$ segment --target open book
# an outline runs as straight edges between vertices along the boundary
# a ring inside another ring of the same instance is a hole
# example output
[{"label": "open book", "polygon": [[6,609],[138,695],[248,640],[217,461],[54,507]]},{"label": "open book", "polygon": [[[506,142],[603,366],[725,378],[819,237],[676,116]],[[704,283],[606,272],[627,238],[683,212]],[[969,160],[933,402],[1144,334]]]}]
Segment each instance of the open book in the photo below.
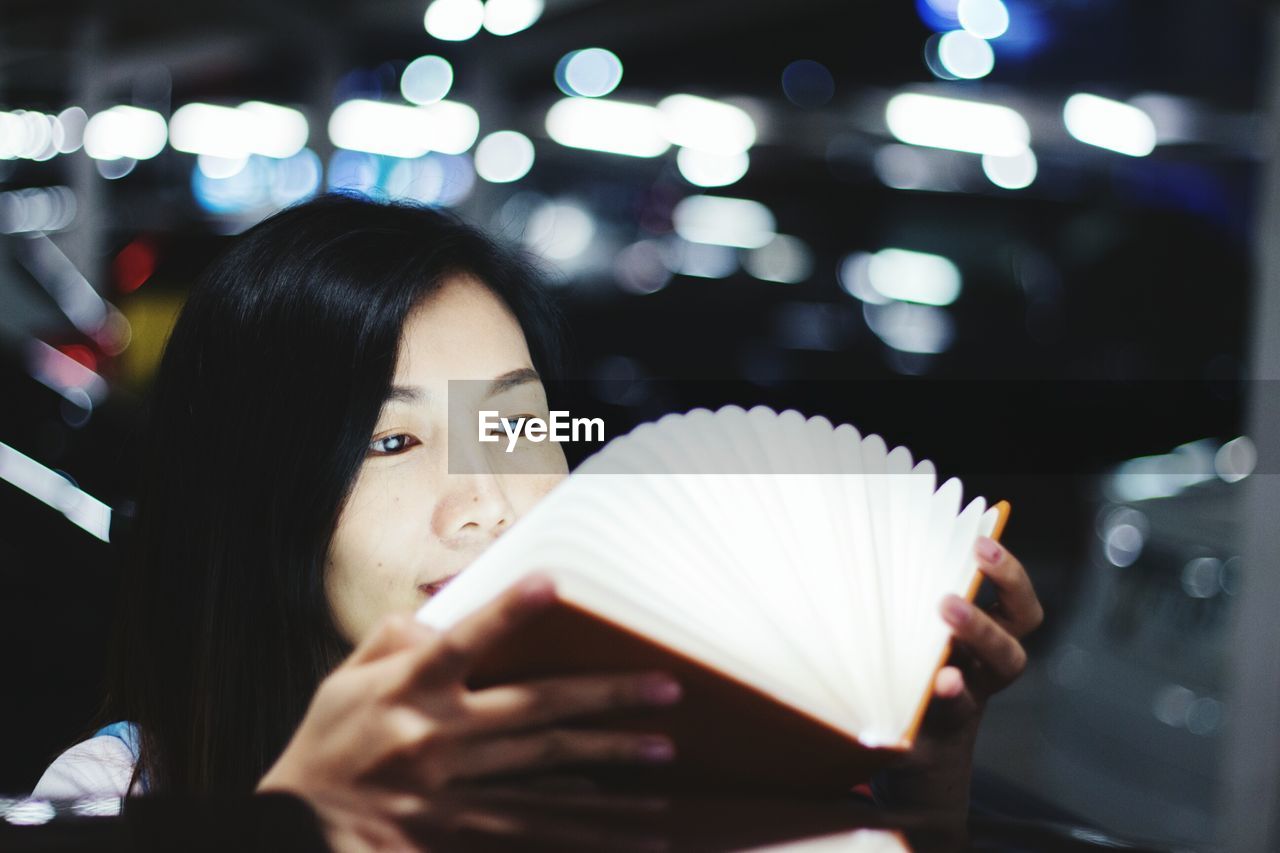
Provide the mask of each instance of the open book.
[{"label": "open book", "polygon": [[682,682],[685,698],[675,707],[606,718],[590,724],[668,733],[676,742],[677,760],[663,772],[684,780],[811,787],[850,787],[910,746],[931,694],[933,678],[949,653],[949,631],[938,610],[945,593],[973,597],[981,580],[973,548],[978,535],[999,536],[1009,504],[990,506],[979,496],[963,506],[959,480],[937,484],[934,465],[853,428],[795,412],[730,406],[663,417],[614,439],[580,466],[419,611],[418,618],[439,630],[452,626],[527,574],[540,569],[555,579],[560,601],[490,651],[471,673],[473,687],[527,678],[593,672],[663,668]]}]

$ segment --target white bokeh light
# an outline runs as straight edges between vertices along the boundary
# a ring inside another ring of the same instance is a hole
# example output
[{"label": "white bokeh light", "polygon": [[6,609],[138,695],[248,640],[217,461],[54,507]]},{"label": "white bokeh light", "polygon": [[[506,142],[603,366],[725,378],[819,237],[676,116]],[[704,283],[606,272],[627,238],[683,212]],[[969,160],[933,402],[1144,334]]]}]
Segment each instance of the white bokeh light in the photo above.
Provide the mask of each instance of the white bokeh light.
[{"label": "white bokeh light", "polygon": [[747,112],[735,106],[710,99],[686,94],[675,94],[662,99],[658,105],[665,133],[672,144],[709,153],[728,155],[745,152],[755,143],[757,135],[755,123]]},{"label": "white bokeh light", "polygon": [[595,220],[586,209],[573,202],[549,201],[536,208],[529,218],[523,238],[526,246],[548,259],[558,261],[569,260],[585,252],[595,234]]},{"label": "white bokeh light", "polygon": [[87,114],[81,107],[72,106],[59,113],[57,119],[59,126],[62,130],[62,136],[58,143],[58,149],[60,153],[71,153],[77,150],[82,146],[84,129],[88,120]]},{"label": "white bokeh light", "polygon": [[453,66],[443,57],[431,55],[416,58],[405,68],[400,81],[401,94],[409,102],[420,105],[434,103],[444,98],[450,90],[454,79]]},{"label": "white bokeh light", "polygon": [[944,34],[938,42],[938,54],[939,60],[946,71],[960,79],[979,79],[989,74],[994,69],[994,53],[987,41],[963,30],[957,30]]},{"label": "white bokeh light", "polygon": [[685,198],[675,206],[672,216],[675,232],[686,241],[748,249],[762,248],[776,237],[776,221],[771,211],[764,205],[754,200],[714,196],[697,195]]},{"label": "white bokeh light", "polygon": [[956,17],[962,28],[973,35],[985,40],[998,38],[1007,32],[1010,23],[1009,12],[1002,0],[959,0],[956,10]]},{"label": "white bokeh light", "polygon": [[694,186],[713,187],[725,186],[735,183],[745,175],[749,167],[749,155],[745,152],[733,154],[716,154],[682,147],[677,154],[677,166],[682,176]]},{"label": "white bokeh light", "polygon": [[525,30],[537,21],[544,10],[544,0],[487,0],[484,10],[483,27],[492,34],[499,36],[509,36]]},{"label": "white bokeh light", "polygon": [[84,147],[87,154],[96,160],[111,160],[126,158],[137,161],[153,158],[163,149],[168,137],[166,121],[158,112],[119,104],[93,116],[86,125],[84,137]]},{"label": "white bokeh light", "polygon": [[1063,114],[1064,122],[1070,134],[1081,142],[1131,156],[1140,157],[1150,154],[1157,144],[1156,128],[1150,117],[1138,107],[1090,94],[1081,93],[1071,96],[1065,104]]},{"label": "white bokeh light", "polygon": [[565,94],[586,97],[602,97],[612,92],[621,82],[623,71],[621,60],[610,50],[594,47],[571,52],[561,59],[557,67],[556,82]]},{"label": "white bokeh light", "polygon": [[869,272],[872,254],[867,252],[855,251],[844,257],[837,268],[837,278],[840,285],[848,294],[865,303],[876,305],[887,304],[890,300],[874,289],[870,282]]},{"label": "white bokeh light", "polygon": [[872,288],[887,299],[937,306],[950,305],[959,296],[962,286],[960,271],[950,259],[939,255],[895,248],[885,248],[872,255],[867,271]]},{"label": "white bokeh light", "polygon": [[253,153],[282,159],[294,156],[303,149],[309,136],[309,128],[305,116],[297,110],[264,102],[252,101],[233,107],[201,103],[189,103],[176,110],[170,119],[169,142],[175,150],[227,160],[241,161]]},{"label": "white bokeh light", "polygon": [[368,100],[355,99],[342,103],[331,115],[328,128],[331,141],[339,148],[405,158],[417,158],[431,151],[449,154],[461,154],[473,145],[478,135],[479,121],[476,112],[469,105],[446,100],[425,106],[407,106]]},{"label": "white bokeh light", "polygon": [[529,172],[534,162],[535,152],[533,144],[527,136],[515,131],[506,130],[492,133],[480,141],[475,153],[475,167],[478,175],[485,180],[494,183],[507,183],[519,180]]},{"label": "white bokeh light", "polygon": [[479,117],[475,110],[468,105],[457,101],[442,100],[435,103],[417,108],[425,113],[428,130],[427,139],[430,150],[447,154],[460,154],[470,149],[476,142],[479,132]]},{"label": "white bokeh light", "polygon": [[247,166],[249,158],[247,155],[240,157],[226,157],[200,153],[197,157],[197,169],[207,177],[214,180],[221,180],[230,178],[238,174]]},{"label": "white bokeh light", "polygon": [[484,4],[479,0],[433,0],[426,10],[424,17],[424,27],[429,34],[438,39],[446,41],[464,41],[473,37],[479,32],[484,22],[485,16]]},{"label": "white bokeh light", "polygon": [[1026,188],[1034,182],[1038,169],[1037,159],[1029,148],[1018,154],[1010,156],[1002,156],[987,154],[982,156],[982,167],[985,174],[992,183],[1004,189],[1015,190]]},{"label": "white bokeh light", "polygon": [[863,316],[871,330],[886,344],[899,352],[922,354],[936,354],[946,351],[951,345],[955,336],[954,320],[943,309],[927,305],[898,302],[892,302],[884,305],[863,304]]},{"label": "white bokeh light", "polygon": [[639,157],[656,157],[667,151],[671,146],[663,132],[660,114],[653,106],[600,99],[570,97],[561,99],[548,110],[545,125],[549,136],[559,144],[571,147]]},{"label": "white bokeh light", "polygon": [[250,117],[248,145],[249,152],[280,159],[289,158],[299,153],[306,145],[309,135],[309,125],[303,113],[291,108],[260,101],[250,101],[241,104],[236,110]]},{"label": "white bokeh light", "polygon": [[891,98],[886,107],[885,120],[892,134],[901,141],[911,144],[975,153],[1014,156],[1028,148],[1030,141],[1030,131],[1026,121],[1017,111],[1001,105],[913,93],[902,93]]}]

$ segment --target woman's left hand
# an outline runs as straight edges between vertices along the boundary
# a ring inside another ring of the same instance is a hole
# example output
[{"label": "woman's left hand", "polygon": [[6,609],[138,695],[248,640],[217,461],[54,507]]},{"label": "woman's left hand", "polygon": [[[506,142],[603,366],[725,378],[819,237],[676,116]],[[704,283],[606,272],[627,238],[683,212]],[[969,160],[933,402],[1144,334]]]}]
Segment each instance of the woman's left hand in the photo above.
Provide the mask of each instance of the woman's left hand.
[{"label": "woman's left hand", "polygon": [[941,603],[942,616],[953,631],[953,652],[948,664],[940,669],[933,684],[933,696],[911,751],[902,763],[882,772],[873,782],[873,790],[880,803],[897,807],[964,810],[968,807],[973,750],[981,717],[988,699],[1017,679],[1026,667],[1027,656],[1020,640],[1042,623],[1044,612],[1022,563],[993,540],[982,536],[976,546],[980,571],[993,583],[998,601],[986,611],[958,596],[948,595]]}]

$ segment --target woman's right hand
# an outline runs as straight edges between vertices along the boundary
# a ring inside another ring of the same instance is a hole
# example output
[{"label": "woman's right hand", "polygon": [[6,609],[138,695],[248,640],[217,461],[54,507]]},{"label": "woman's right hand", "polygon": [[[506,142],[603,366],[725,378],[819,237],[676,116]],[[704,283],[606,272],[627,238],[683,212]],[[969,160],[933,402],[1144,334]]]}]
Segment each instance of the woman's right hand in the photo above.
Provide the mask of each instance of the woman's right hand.
[{"label": "woman's right hand", "polygon": [[314,803],[341,802],[347,812],[356,803],[387,816],[420,813],[431,796],[456,782],[572,764],[607,762],[662,762],[673,758],[673,746],[666,737],[632,732],[565,728],[560,723],[573,717],[615,709],[667,705],[679,700],[679,685],[662,673],[562,677],[469,690],[464,681],[470,666],[487,647],[555,599],[552,581],[541,575],[529,577],[447,631],[436,631],[406,616],[387,617],[318,688],[303,719],[281,756],[260,781],[257,791],[285,790]]}]

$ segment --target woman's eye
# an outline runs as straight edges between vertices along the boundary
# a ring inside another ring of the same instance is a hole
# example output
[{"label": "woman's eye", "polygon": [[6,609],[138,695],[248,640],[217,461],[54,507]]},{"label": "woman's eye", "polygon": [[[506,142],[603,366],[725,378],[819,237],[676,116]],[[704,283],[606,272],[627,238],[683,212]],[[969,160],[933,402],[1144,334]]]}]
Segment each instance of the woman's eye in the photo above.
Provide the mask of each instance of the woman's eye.
[{"label": "woman's eye", "polygon": [[376,455],[393,455],[403,451],[417,441],[406,434],[397,434],[372,441],[369,445],[369,450]]},{"label": "woman's eye", "polygon": [[489,428],[488,435],[497,436],[506,436],[510,430],[520,437],[525,437],[530,423],[534,416],[530,414],[522,414],[510,416],[501,416],[499,424]]}]

